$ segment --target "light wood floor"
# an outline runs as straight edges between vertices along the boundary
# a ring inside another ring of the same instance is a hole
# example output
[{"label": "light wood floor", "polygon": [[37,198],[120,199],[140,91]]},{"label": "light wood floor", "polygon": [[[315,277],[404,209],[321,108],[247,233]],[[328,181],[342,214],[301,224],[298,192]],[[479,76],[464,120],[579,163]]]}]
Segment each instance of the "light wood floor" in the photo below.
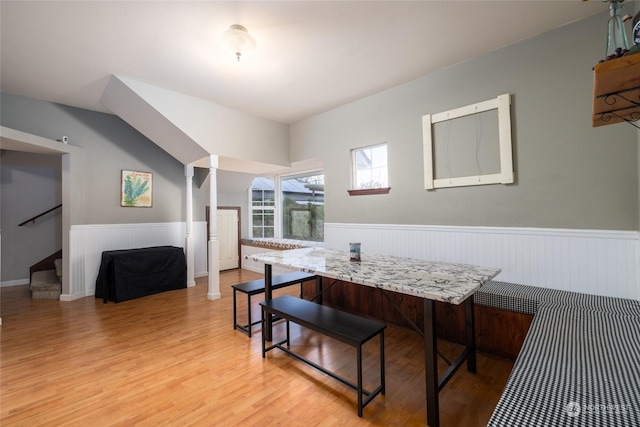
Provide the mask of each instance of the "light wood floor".
[{"label": "light wood floor", "polygon": [[[261,337],[258,325],[252,338],[233,330],[231,285],[262,276],[249,271],[235,270],[221,274],[221,300],[207,301],[206,278],[198,280],[197,286],[116,304],[104,304],[92,297],[70,302],[31,299],[26,285],[1,289],[0,363],[1,377],[0,426],[200,425],[205,426],[357,426],[362,425],[409,426],[426,425],[423,343],[418,333],[389,326],[385,334],[387,392],[365,407],[363,419],[357,417],[355,392],[329,377],[276,350],[269,353],[266,359],[261,358]],[[485,426],[497,402],[514,362],[478,353],[478,374],[470,374],[463,367],[440,393],[441,422],[443,426]],[[355,378],[355,349],[292,325],[296,351],[350,378]],[[378,339],[365,345],[365,386],[378,382]],[[441,341],[444,353],[453,357],[459,346]],[[300,289],[294,286],[277,292],[296,294]],[[247,303],[240,297],[239,313],[245,313]],[[281,322],[274,330],[274,337],[283,332]]]}]

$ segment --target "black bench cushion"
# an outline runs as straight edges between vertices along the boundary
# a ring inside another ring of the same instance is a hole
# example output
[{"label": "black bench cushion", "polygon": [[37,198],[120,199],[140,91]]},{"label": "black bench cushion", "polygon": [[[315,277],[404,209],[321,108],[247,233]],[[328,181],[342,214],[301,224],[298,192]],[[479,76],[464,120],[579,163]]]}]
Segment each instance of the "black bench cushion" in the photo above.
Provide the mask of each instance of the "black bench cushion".
[{"label": "black bench cushion", "polygon": [[384,324],[357,316],[328,307],[288,295],[284,295],[270,300],[260,302],[261,305],[267,308],[276,315],[333,338],[351,345],[356,346],[369,340],[386,328]]},{"label": "black bench cushion", "polygon": [[633,315],[601,311],[548,303],[541,303],[503,393],[488,425],[492,427],[529,425],[542,426],[640,426],[640,311]]},{"label": "black bench cushion", "polygon": [[[272,277],[272,289],[277,289],[310,280],[315,279],[316,276],[308,273],[295,271],[296,272],[287,273],[275,276]],[[250,294],[252,295],[264,292],[265,288],[265,282],[263,278],[231,286],[238,291]]]}]

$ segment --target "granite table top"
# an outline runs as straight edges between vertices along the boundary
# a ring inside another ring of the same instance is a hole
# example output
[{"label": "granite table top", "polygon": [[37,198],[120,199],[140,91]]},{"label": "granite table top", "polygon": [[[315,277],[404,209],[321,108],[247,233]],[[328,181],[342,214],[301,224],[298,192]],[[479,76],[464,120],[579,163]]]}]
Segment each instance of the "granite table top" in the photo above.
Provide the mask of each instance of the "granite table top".
[{"label": "granite table top", "polygon": [[483,285],[501,272],[499,268],[485,267],[465,264],[429,261],[425,260],[383,255],[361,254],[361,261],[350,261],[349,251],[320,248],[304,248],[299,249],[261,253],[246,256],[246,258],[259,262],[315,274],[326,277],[433,300],[456,304],[462,303]]}]

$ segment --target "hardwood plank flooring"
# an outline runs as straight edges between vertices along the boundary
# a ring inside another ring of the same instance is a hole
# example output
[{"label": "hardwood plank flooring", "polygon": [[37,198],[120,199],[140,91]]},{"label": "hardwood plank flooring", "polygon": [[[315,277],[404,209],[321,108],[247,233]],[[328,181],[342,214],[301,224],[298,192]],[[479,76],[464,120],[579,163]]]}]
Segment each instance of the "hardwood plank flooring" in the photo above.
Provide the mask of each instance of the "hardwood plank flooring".
[{"label": "hardwood plank flooring", "polygon": [[[417,426],[426,424],[423,343],[418,333],[390,326],[385,333],[387,392],[365,407],[363,419],[357,417],[355,392],[331,378],[276,350],[261,358],[260,326],[255,326],[253,338],[233,329],[231,285],[262,276],[244,269],[221,273],[221,300],[207,301],[206,277],[198,279],[196,287],[173,291],[115,304],[89,297],[70,302],[31,299],[27,285],[0,289],[2,325],[0,329],[0,426],[155,426],[160,425],[241,426]],[[497,402],[513,365],[513,361],[479,353],[477,375],[461,369],[439,394],[442,426],[485,426]],[[355,349],[292,324],[291,331],[295,350],[342,375],[355,379]],[[365,345],[364,372],[366,387],[378,382],[378,339]],[[442,340],[439,345],[447,356],[453,357],[460,346]],[[238,298],[239,317],[246,313],[246,299]],[[274,337],[284,336],[283,321],[274,327]],[[294,286],[275,292],[297,295],[300,287]],[[253,297],[253,317],[259,320],[258,297]]]}]

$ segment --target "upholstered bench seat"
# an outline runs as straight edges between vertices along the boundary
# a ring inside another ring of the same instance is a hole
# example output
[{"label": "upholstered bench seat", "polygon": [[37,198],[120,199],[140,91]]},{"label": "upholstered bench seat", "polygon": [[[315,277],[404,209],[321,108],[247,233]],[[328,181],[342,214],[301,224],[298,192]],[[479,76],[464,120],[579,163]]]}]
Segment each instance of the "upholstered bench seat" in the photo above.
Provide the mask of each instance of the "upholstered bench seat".
[{"label": "upholstered bench seat", "polygon": [[[586,298],[579,301],[586,305],[595,305],[596,309],[545,302],[539,304],[535,317],[502,395],[488,425],[492,427],[505,426],[636,426],[640,425],[640,311],[629,310],[635,301],[601,298]],[[608,311],[601,308],[613,308]]]},{"label": "upholstered bench seat", "polygon": [[490,281],[479,289],[474,295],[474,304],[481,305],[525,314],[534,315],[537,310],[537,305],[542,298],[542,294],[550,289],[541,288],[533,286],[522,285],[513,283],[496,281]]},{"label": "upholstered bench seat", "polygon": [[498,308],[504,310],[534,315],[540,303],[546,303],[581,308],[603,312],[612,312],[637,316],[640,309],[640,301],[587,294],[561,290],[497,281],[490,281],[479,290],[474,296],[474,304]]}]

